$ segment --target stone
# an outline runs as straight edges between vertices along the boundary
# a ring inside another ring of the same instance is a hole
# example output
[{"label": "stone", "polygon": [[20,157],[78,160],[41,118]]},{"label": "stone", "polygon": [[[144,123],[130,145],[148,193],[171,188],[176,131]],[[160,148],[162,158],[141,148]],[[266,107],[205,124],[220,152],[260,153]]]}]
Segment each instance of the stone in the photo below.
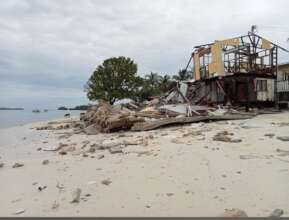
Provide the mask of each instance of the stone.
[{"label": "stone", "polygon": [[12,167],[12,168],[16,168],[23,167],[25,165],[21,163],[15,163]]},{"label": "stone", "polygon": [[97,158],[99,160],[104,158],[104,155],[102,154],[100,155],[98,155]]},{"label": "stone", "polygon": [[42,163],[43,165],[47,165],[49,162],[49,160],[43,160]]},{"label": "stone", "polygon": [[109,152],[112,154],[121,153],[123,153],[122,148],[118,147],[112,147],[114,148],[109,148]]},{"label": "stone", "polygon": [[55,200],[53,204],[52,203],[52,208],[53,210],[58,209],[60,205],[59,206],[59,202],[58,204]]},{"label": "stone", "polygon": [[263,135],[270,138],[272,138],[276,135],[272,133],[267,133]]},{"label": "stone", "polygon": [[43,149],[39,147],[38,149],[37,147],[37,151],[41,151]]},{"label": "stone", "polygon": [[283,141],[287,141],[285,142],[289,141],[289,136],[278,136],[277,139]]},{"label": "stone", "polygon": [[21,214],[25,212],[25,209],[20,209],[15,212],[13,214],[17,215]]},{"label": "stone", "polygon": [[223,214],[222,213],[220,217],[228,217],[232,218],[241,217],[248,217],[248,216],[245,211],[238,209],[232,208],[234,209],[225,209],[225,212]]},{"label": "stone", "polygon": [[80,199],[81,191],[81,189],[80,188],[76,188],[72,193],[72,198],[71,203],[78,203]]},{"label": "stone", "polygon": [[0,162],[0,168],[3,168],[5,164],[2,162]]},{"label": "stone", "polygon": [[273,210],[269,216],[270,217],[281,217],[284,213],[285,212],[281,209],[277,209]]},{"label": "stone", "polygon": [[170,197],[174,195],[174,193],[166,193],[166,195]]},{"label": "stone", "polygon": [[101,183],[108,186],[109,185],[113,182],[109,179],[104,179],[106,180],[102,180]]},{"label": "stone", "polygon": [[60,151],[59,154],[62,155],[67,155],[67,152],[65,151]]}]

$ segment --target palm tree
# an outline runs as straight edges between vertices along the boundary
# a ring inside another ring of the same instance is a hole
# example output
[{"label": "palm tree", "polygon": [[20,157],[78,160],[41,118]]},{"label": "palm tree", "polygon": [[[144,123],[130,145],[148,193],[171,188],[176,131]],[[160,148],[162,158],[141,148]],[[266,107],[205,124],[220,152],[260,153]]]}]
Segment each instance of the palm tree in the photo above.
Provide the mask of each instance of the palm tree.
[{"label": "palm tree", "polygon": [[181,69],[180,71],[179,69],[178,75],[174,75],[173,78],[178,81],[181,81],[186,80],[190,78],[190,76],[189,72],[185,69]]}]

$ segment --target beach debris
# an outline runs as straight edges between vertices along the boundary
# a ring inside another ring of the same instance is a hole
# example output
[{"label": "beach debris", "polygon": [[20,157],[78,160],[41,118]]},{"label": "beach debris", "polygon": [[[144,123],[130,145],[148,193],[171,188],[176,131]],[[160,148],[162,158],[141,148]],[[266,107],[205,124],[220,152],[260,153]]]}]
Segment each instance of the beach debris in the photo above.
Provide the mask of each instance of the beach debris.
[{"label": "beach debris", "polygon": [[201,122],[213,121],[228,120],[235,120],[248,119],[252,118],[252,116],[240,115],[225,115],[223,116],[202,116],[186,117],[176,118],[178,117],[161,119],[153,121],[140,122],[136,123],[132,126],[131,130],[136,131],[144,131],[153,130],[162,127],[170,125],[183,124]]},{"label": "beach debris", "polygon": [[59,143],[58,146],[52,146],[43,148],[43,151],[58,151],[64,147],[69,146],[67,144]]},{"label": "beach debris", "polygon": [[223,214],[222,213],[220,217],[228,217],[232,218],[241,217],[248,217],[248,216],[245,211],[244,211],[240,209],[232,208],[234,209],[225,209],[224,213]]},{"label": "beach debris", "polygon": [[214,142],[215,141],[227,142],[234,143],[238,143],[243,141],[240,139],[234,139],[228,136],[232,136],[233,134],[226,131],[223,131],[218,133],[213,137]]},{"label": "beach debris", "polygon": [[58,209],[60,205],[57,201],[54,201],[51,208],[54,210]]},{"label": "beach debris", "polygon": [[60,151],[59,154],[62,155],[67,155],[67,152],[65,151]]},{"label": "beach debris", "polygon": [[90,181],[86,184],[91,185],[93,185],[97,183],[96,181]]},{"label": "beach debris", "polygon": [[285,212],[281,209],[277,209],[273,210],[270,214],[269,217],[281,217],[284,213]]},{"label": "beach debris", "polygon": [[2,162],[0,162],[0,168],[3,168],[5,164]]},{"label": "beach debris", "polygon": [[43,187],[39,186],[38,189],[39,192],[42,191],[48,187],[46,186],[41,186]]},{"label": "beach debris", "polygon": [[273,157],[274,156],[268,155],[241,155],[238,157],[242,160],[255,159],[269,159]]},{"label": "beach debris", "polygon": [[145,119],[136,116],[134,111],[129,110],[128,108],[117,105],[113,106],[105,102],[101,102],[98,106],[91,107],[82,117],[85,127],[84,131],[85,133],[89,125],[91,130],[95,129],[95,133],[100,132],[109,132],[122,130],[126,130],[130,129],[133,124],[137,122],[141,122]]},{"label": "beach debris", "polygon": [[102,154],[101,154],[97,156],[98,161],[99,160],[104,158],[105,156]]},{"label": "beach debris", "polygon": [[101,183],[108,186],[109,185],[113,182],[109,179],[104,179],[106,180],[102,180]]},{"label": "beach debris", "polygon": [[170,197],[174,195],[174,193],[166,193],[167,196]]},{"label": "beach debris", "polygon": [[17,168],[22,167],[25,165],[22,163],[16,163],[18,162],[14,163],[15,164],[11,167],[13,168]]},{"label": "beach debris", "polygon": [[16,215],[19,215],[25,212],[27,210],[24,209],[20,209],[18,210],[12,214]]},{"label": "beach debris", "polygon": [[49,162],[49,160],[45,159],[47,160],[43,160],[42,163],[43,165],[47,165]]},{"label": "beach debris", "polygon": [[280,149],[276,149],[277,152],[279,153],[278,156],[289,156],[289,151]]},{"label": "beach debris", "polygon": [[263,135],[270,138],[272,138],[276,135],[273,133],[267,133]]},{"label": "beach debris", "polygon": [[123,152],[121,147],[112,147],[114,148],[109,148],[109,152],[112,154],[123,153]]},{"label": "beach debris", "polygon": [[80,188],[76,188],[72,193],[72,198],[71,203],[78,203],[80,199],[81,191],[81,189]]},{"label": "beach debris", "polygon": [[277,139],[285,142],[289,141],[289,136],[278,136]]},{"label": "beach debris", "polygon": [[58,188],[60,191],[64,189],[64,186],[62,185],[58,182],[57,181],[56,188]]},{"label": "beach debris", "polygon": [[91,195],[92,194],[89,193],[85,194],[85,197],[90,197]]}]

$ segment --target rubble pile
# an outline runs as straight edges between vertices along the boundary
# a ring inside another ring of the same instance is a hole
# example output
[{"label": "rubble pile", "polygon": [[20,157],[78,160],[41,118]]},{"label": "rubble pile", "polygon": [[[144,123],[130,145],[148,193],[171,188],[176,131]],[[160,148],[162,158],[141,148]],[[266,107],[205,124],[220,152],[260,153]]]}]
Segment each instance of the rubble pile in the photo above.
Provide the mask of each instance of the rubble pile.
[{"label": "rubble pile", "polygon": [[132,127],[134,123],[138,122],[142,122],[145,120],[142,118],[137,116],[134,111],[132,111],[127,108],[120,106],[113,106],[106,103],[102,103],[99,105],[93,107],[86,112],[81,118],[85,131],[89,132],[89,130],[94,130],[97,132],[109,132],[121,130],[127,130]]}]

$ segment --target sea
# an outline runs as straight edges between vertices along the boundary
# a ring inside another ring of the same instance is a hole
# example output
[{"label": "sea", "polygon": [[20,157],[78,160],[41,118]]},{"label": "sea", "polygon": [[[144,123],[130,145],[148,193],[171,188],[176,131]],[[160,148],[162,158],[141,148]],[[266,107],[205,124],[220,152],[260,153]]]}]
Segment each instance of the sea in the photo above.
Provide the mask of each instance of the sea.
[{"label": "sea", "polygon": [[68,111],[62,110],[49,110],[45,113],[42,109],[39,113],[32,112],[32,110],[0,110],[0,128],[7,128],[25,124],[44,121],[56,119],[63,118],[65,114],[70,113],[71,116],[79,116],[82,111],[74,110],[71,111],[67,110]]}]

